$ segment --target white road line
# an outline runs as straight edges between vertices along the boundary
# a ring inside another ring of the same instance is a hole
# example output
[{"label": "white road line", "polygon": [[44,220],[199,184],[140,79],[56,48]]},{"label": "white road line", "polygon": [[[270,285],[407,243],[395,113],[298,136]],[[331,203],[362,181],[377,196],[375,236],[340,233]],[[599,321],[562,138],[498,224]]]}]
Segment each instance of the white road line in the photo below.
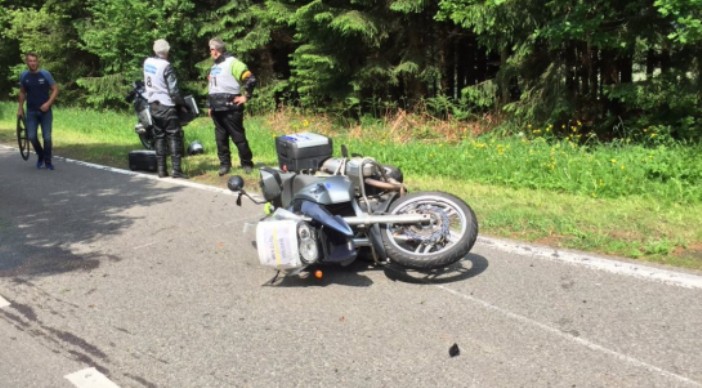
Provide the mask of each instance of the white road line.
[{"label": "white road line", "polygon": [[119,388],[119,386],[114,383],[101,373],[94,368],[91,367],[63,376],[67,379],[74,385],[79,388]]},{"label": "white road line", "polygon": [[495,311],[507,317],[516,321],[534,326],[549,333],[596,351],[607,354],[627,363],[647,370],[651,372],[660,374],[665,376],[693,386],[702,387],[702,384],[689,378],[647,363],[631,356],[610,349],[580,337],[576,337],[572,335],[565,333],[558,329],[504,309],[487,302],[459,292],[442,285],[434,285],[435,287],[461,298],[482,306],[487,309]]},{"label": "white road line", "polygon": [[5,307],[10,306],[10,302],[9,302],[1,296],[0,297],[0,308],[1,308]]},{"label": "white road line", "polygon": [[558,250],[553,248],[531,245],[524,243],[514,242],[479,236],[478,242],[495,247],[503,251],[549,260],[584,266],[594,269],[622,275],[634,277],[646,280],[652,280],[686,288],[702,289],[702,276],[647,266],[643,265],[608,259],[583,252]]},{"label": "white road line", "polygon": [[112,172],[121,174],[134,176],[146,179],[150,179],[173,184],[201,189],[207,191],[228,195],[237,195],[229,190],[217,187],[202,184],[182,179],[160,178],[156,175],[143,173],[135,171],[121,169],[71,159],[59,157],[55,158],[62,159],[66,162],[80,165],[88,167]]},{"label": "white road line", "polygon": [[[129,175],[146,179],[150,179],[172,184],[191,187],[227,195],[238,195],[227,189],[202,184],[189,181],[189,180],[166,178],[160,178],[154,174],[148,174],[140,172],[116,168],[72,159],[54,155],[55,160],[60,160],[69,163],[85,166],[91,168],[108,171],[125,175]],[[10,150],[18,148],[4,145],[0,145],[0,148],[4,148]]]},{"label": "white road line", "polygon": [[159,242],[154,241],[152,242],[151,242],[135,246],[130,249],[134,250],[139,250],[143,248],[157,244]]}]

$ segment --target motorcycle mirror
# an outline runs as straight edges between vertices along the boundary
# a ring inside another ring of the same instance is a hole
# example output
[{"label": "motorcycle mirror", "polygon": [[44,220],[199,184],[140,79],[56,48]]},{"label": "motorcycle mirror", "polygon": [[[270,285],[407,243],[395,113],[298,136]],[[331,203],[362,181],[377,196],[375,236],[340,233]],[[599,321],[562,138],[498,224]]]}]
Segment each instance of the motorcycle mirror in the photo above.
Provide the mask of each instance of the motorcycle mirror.
[{"label": "motorcycle mirror", "polygon": [[348,158],[348,150],[345,144],[342,144],[341,147],[341,153],[344,158]]},{"label": "motorcycle mirror", "polygon": [[230,190],[234,192],[241,192],[244,186],[244,181],[242,177],[237,175],[233,175],[235,176],[232,176],[228,179],[227,186]]},{"label": "motorcycle mirror", "polygon": [[236,204],[241,207],[241,197],[245,196],[253,202],[257,204],[264,204],[267,202],[264,200],[259,200],[253,197],[243,189],[244,185],[244,181],[242,177],[237,175],[234,175],[229,178],[227,183],[227,187],[233,192],[239,192],[236,200]]}]

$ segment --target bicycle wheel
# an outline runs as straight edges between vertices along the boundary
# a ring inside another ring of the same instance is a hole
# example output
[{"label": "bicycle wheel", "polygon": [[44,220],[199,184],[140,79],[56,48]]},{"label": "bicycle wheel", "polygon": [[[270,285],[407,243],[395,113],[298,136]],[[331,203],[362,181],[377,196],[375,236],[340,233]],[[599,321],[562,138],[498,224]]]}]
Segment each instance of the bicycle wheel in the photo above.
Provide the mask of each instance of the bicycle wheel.
[{"label": "bicycle wheel", "polygon": [[30,144],[26,127],[23,117],[17,117],[17,124],[16,128],[17,138],[21,156],[25,161],[29,159],[30,153]]}]

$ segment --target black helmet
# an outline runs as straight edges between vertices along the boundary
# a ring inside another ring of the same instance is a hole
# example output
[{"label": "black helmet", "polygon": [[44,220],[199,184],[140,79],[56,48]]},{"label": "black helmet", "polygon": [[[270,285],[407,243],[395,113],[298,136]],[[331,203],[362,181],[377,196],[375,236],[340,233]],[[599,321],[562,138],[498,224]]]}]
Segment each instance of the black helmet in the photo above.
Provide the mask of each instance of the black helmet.
[{"label": "black helmet", "polygon": [[190,144],[187,150],[187,154],[189,155],[193,155],[200,154],[204,153],[204,149],[200,142],[197,140],[193,140]]}]

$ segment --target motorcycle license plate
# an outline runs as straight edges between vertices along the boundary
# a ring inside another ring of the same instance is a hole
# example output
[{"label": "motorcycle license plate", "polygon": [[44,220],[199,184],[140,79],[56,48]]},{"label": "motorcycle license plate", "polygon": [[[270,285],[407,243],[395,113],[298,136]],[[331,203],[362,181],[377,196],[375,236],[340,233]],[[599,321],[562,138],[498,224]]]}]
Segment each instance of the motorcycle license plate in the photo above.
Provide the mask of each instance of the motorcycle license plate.
[{"label": "motorcycle license plate", "polygon": [[257,223],[256,237],[257,248],[260,262],[262,265],[278,269],[293,269],[302,267],[297,237],[297,221],[289,220],[270,220]]}]

